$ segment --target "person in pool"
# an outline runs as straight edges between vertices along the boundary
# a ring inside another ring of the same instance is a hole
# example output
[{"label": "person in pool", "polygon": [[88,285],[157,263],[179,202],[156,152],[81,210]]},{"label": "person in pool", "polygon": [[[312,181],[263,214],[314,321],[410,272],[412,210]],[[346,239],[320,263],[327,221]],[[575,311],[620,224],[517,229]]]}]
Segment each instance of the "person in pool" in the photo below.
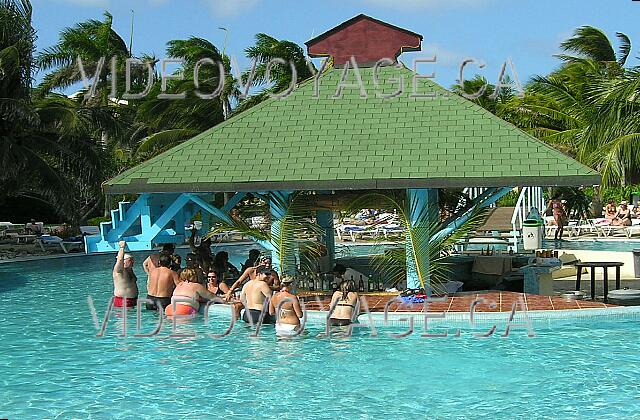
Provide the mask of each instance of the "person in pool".
[{"label": "person in pool", "polygon": [[196,271],[198,276],[199,282],[204,285],[207,285],[206,276],[200,265],[199,266],[197,255],[193,253],[188,253],[186,256],[186,268],[192,269]]},{"label": "person in pool", "polygon": [[280,280],[278,274],[274,271],[273,271],[271,266],[272,262],[271,257],[267,255],[260,257],[256,266],[247,268],[239,278],[229,287],[229,291],[225,296],[225,300],[230,300],[233,292],[247,279],[252,280],[256,279],[258,271],[262,269],[266,269],[270,271],[269,285],[272,289],[279,290],[280,284]]},{"label": "person in pool", "polygon": [[330,326],[343,326],[350,325],[352,321],[357,315],[357,309],[359,305],[359,297],[356,291],[355,281],[349,280],[345,280],[340,283],[339,288],[332,296],[330,307],[334,309],[329,320]]},{"label": "person in pool", "polygon": [[280,291],[275,294],[270,301],[269,306],[269,312],[272,317],[276,315],[276,323],[275,328],[277,336],[287,336],[296,334],[300,328],[300,319],[303,315],[300,303],[296,295],[290,292],[290,288],[294,281],[293,277],[289,276],[283,276],[281,280],[282,287]]},{"label": "person in pool", "polygon": [[[251,322],[255,324],[259,321],[266,300],[271,298],[272,291],[268,284],[271,270],[263,267],[257,270],[256,278],[246,283],[241,292],[240,301],[247,303],[242,317],[245,322]],[[275,319],[269,315],[268,310],[262,323],[271,324],[275,323]]]},{"label": "person in pool", "polygon": [[173,292],[180,281],[178,274],[171,269],[172,259],[171,255],[162,254],[159,259],[159,267],[152,270],[149,276],[149,284],[147,298],[154,302],[145,304],[147,310],[161,310],[170,305]]},{"label": "person in pool", "polygon": [[218,296],[223,297],[229,290],[228,286],[224,283],[219,281],[219,276],[217,272],[211,269],[209,270],[208,277],[208,290]]},{"label": "person in pool", "polygon": [[260,256],[260,251],[257,249],[251,249],[249,252],[248,258],[242,266],[240,270],[244,273],[248,268],[253,267],[255,266],[257,261]]},{"label": "person in pool", "polygon": [[116,261],[112,274],[114,287],[114,307],[126,307],[128,308],[136,306],[138,293],[137,278],[133,270],[134,259],[132,255],[125,253],[126,241],[119,241],[119,250],[117,254]]},{"label": "person in pool", "polygon": [[221,276],[220,280],[224,282],[229,282],[229,279],[237,279],[240,274],[238,270],[229,260],[229,256],[228,252],[224,251],[219,251],[215,256],[213,260],[213,266],[215,269]]},{"label": "person in pool", "polygon": [[170,243],[163,244],[160,252],[151,254],[144,260],[143,265],[143,269],[148,276],[147,281],[147,288],[149,288],[149,276],[152,270],[159,267],[159,259],[161,255],[172,255],[175,250],[175,245]]},{"label": "person in pool", "polygon": [[212,243],[211,238],[202,239],[199,245],[195,245],[195,238],[197,230],[194,225],[191,231],[191,234],[189,240],[189,244],[192,252],[196,255],[198,264],[202,269],[204,273],[208,272],[213,258],[211,250],[211,245]]},{"label": "person in pool", "polygon": [[[199,281],[197,270],[187,268],[182,271],[180,278],[181,281],[174,290],[171,304],[165,308],[165,314],[169,317],[176,315],[188,315],[195,316],[199,309],[201,301],[211,300],[216,297],[215,293],[203,286]],[[173,302],[178,298],[180,301]]]}]

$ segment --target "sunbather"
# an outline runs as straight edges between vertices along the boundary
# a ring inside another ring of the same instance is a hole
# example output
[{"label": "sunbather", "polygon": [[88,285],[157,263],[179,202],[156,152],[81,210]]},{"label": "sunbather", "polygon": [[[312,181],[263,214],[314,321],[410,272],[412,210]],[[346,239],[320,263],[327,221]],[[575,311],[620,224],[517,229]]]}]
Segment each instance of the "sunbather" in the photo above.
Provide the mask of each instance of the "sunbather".
[{"label": "sunbather", "polygon": [[618,210],[611,223],[614,226],[632,226],[631,215],[631,211],[628,207],[627,201],[622,201],[620,204],[620,209]]},{"label": "sunbather", "polygon": [[610,200],[606,206],[605,209],[605,217],[610,220],[614,219],[618,211],[614,200]]}]

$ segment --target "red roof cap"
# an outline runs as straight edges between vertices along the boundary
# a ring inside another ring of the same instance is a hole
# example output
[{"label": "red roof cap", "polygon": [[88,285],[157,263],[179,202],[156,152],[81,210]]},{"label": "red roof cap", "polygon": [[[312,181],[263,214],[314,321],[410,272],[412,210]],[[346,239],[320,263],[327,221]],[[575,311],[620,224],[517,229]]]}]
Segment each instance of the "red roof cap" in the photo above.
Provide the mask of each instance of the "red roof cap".
[{"label": "red roof cap", "polygon": [[420,51],[423,37],[419,34],[370,17],[365,14],[361,14],[306,42],[308,53],[312,57],[322,57],[331,56],[335,66],[343,65],[353,56],[359,65],[367,65],[374,64],[381,59],[386,58],[396,61],[398,56],[404,51]]}]

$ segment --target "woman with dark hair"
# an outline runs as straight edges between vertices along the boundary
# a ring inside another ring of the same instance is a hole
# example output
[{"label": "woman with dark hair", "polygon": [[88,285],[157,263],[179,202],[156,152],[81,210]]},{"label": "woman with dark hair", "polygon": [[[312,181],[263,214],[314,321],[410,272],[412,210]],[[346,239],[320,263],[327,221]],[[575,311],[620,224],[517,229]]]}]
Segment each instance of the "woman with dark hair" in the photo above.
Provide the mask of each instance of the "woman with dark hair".
[{"label": "woman with dark hair", "polygon": [[220,281],[226,283],[226,280],[233,279],[237,279],[240,275],[237,269],[234,265],[230,263],[229,258],[228,252],[224,251],[219,251],[215,256],[213,260],[213,268],[217,271],[220,276]]},{"label": "woman with dark hair", "polygon": [[330,326],[345,326],[351,324],[353,320],[357,317],[357,310],[359,307],[359,297],[356,291],[355,281],[350,280],[345,280],[340,283],[339,288],[333,295],[331,301],[330,308],[334,308],[329,320]]},{"label": "woman with dark hair", "polygon": [[218,296],[223,296],[229,291],[229,287],[224,283],[220,281],[220,274],[210,268],[208,275],[208,290]]},{"label": "woman with dark hair", "polygon": [[558,195],[554,195],[554,196],[549,203],[545,212],[546,213],[551,208],[553,212],[553,216],[557,229],[554,236],[555,240],[562,239],[564,227],[567,223],[567,219],[566,210],[564,204]]}]

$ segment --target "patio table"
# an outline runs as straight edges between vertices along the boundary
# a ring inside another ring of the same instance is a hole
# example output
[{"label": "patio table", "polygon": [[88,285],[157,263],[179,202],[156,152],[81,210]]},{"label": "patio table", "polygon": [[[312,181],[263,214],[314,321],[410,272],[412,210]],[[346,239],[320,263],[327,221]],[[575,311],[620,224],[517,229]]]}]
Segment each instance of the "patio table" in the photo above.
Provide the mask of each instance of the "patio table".
[{"label": "patio table", "polygon": [[604,289],[604,301],[608,302],[608,269],[615,266],[616,272],[616,289],[620,289],[621,266],[625,264],[621,262],[578,262],[574,264],[577,269],[576,286],[576,290],[579,291],[581,282],[582,268],[591,268],[591,299],[595,301],[595,272],[596,268],[602,267],[604,271],[603,273]]}]

